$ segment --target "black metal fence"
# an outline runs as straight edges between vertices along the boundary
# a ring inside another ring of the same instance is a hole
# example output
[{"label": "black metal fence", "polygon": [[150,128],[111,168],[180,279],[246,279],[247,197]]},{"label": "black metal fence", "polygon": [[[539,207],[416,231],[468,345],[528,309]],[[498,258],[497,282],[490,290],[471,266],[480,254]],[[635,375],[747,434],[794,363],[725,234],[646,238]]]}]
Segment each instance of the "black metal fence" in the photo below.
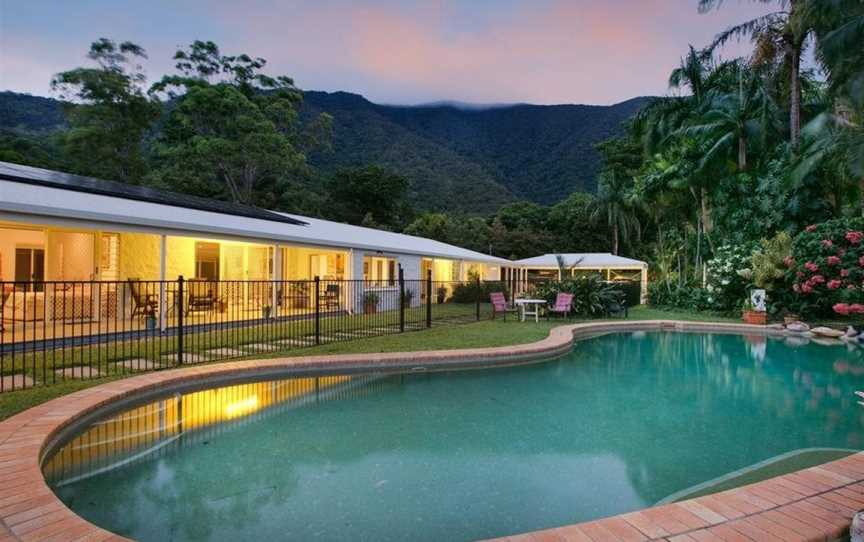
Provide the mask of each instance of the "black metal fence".
[{"label": "black metal fence", "polygon": [[400,269],[397,277],[389,281],[339,280],[334,279],[237,281],[193,280],[151,281],[132,279],[121,281],[90,281],[0,282],[0,304],[2,319],[0,326],[0,392],[56,383],[72,379],[84,379],[221,360],[269,355],[300,348],[477,321],[491,315],[488,292],[508,290],[503,282],[462,281],[433,281],[430,274],[423,280],[405,280]]}]

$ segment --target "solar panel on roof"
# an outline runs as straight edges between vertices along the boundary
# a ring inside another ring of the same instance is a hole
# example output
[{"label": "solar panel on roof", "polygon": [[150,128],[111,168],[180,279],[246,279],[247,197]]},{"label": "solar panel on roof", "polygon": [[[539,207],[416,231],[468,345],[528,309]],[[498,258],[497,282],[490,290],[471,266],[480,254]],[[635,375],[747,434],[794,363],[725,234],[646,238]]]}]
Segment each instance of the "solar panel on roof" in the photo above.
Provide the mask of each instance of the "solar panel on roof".
[{"label": "solar panel on roof", "polygon": [[304,226],[308,223],[281,214],[252,206],[159,190],[152,188],[93,178],[5,162],[0,162],[0,179],[16,182],[108,196],[198,210]]}]

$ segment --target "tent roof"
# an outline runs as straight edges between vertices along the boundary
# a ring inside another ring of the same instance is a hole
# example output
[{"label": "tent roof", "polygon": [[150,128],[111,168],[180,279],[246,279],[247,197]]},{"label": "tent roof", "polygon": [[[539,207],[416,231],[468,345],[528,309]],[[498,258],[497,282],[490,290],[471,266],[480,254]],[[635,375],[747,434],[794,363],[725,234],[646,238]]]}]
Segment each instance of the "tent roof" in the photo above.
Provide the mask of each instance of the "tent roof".
[{"label": "tent roof", "polygon": [[[610,253],[566,253],[559,255],[564,258],[566,267],[594,269],[603,268],[643,267],[647,265],[644,261],[637,260],[614,255]],[[556,254],[544,254],[544,255],[518,260],[513,263],[523,267],[532,268],[558,268],[558,264]]]}]

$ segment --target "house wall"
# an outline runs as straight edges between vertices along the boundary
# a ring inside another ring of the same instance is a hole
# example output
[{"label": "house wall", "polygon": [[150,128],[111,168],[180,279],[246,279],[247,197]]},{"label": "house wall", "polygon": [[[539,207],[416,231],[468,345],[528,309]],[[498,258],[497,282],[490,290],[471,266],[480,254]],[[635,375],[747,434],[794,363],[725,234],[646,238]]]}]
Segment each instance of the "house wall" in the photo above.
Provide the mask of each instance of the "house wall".
[{"label": "house wall", "polygon": [[95,279],[95,232],[74,232],[49,230],[45,233],[46,245],[46,263],[45,276],[46,280],[86,281]]},{"label": "house wall", "polygon": [[127,233],[119,233],[119,274],[121,281],[130,278],[138,278],[144,280],[158,280],[160,276],[160,236],[149,234]]}]

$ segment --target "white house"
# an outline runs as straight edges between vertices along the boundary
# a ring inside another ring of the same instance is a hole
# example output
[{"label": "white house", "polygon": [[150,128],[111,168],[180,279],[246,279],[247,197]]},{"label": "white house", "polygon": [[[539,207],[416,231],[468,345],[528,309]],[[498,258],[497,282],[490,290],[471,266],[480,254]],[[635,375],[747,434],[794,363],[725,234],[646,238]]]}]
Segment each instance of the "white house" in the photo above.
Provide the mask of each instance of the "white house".
[{"label": "white house", "polygon": [[[195,280],[196,287],[218,288],[219,312],[224,319],[252,318],[266,307],[287,315],[309,310],[321,292],[341,310],[358,312],[368,291],[375,292],[386,308],[394,308],[398,272],[401,268],[413,305],[424,303],[426,276],[443,284],[478,277],[485,280],[506,280],[518,292],[534,278],[556,275],[557,263],[553,254],[514,262],[433,240],[125,184],[0,162],[0,281],[3,285],[3,322],[18,325],[41,321],[44,334],[48,334],[47,322],[95,322],[140,315],[140,290],[147,281],[175,281],[179,276]],[[609,280],[621,280],[634,273],[644,286],[647,280],[646,263],[607,255],[565,255],[579,269],[602,269]],[[184,305],[168,283],[152,282],[144,297],[155,297],[162,326],[172,317],[169,309]],[[324,283],[317,293],[308,284],[290,285],[290,292],[283,283],[312,281],[317,277]],[[243,315],[231,309],[240,306],[251,314]]]}]

